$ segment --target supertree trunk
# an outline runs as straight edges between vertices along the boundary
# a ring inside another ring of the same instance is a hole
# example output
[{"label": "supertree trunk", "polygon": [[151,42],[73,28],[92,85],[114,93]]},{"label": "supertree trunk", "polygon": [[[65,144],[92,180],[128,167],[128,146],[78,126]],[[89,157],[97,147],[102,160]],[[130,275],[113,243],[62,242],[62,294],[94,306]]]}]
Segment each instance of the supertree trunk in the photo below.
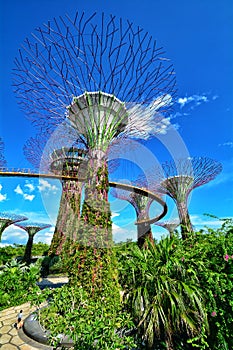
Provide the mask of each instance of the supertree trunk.
[{"label": "supertree trunk", "polygon": [[83,205],[81,218],[84,223],[87,223],[88,227],[88,232],[90,229],[90,235],[86,232],[87,236],[82,235],[82,239],[85,239],[84,245],[85,244],[97,247],[107,248],[111,247],[112,243],[112,227],[110,205],[108,201],[108,192],[109,188],[108,173],[107,163],[98,158],[92,158],[90,162],[88,174],[88,181],[85,188],[85,199]]},{"label": "supertree trunk", "polygon": [[28,232],[28,240],[26,245],[25,252],[23,258],[23,262],[24,262],[29,265],[31,261],[31,256],[32,248],[33,244],[34,236],[36,233],[37,232]]},{"label": "supertree trunk", "polygon": [[25,262],[28,264],[30,264],[31,258],[31,253],[33,244],[33,240],[36,233],[41,230],[51,227],[51,225],[50,224],[26,222],[19,222],[19,223],[14,224],[24,230],[28,233],[28,240],[26,246],[24,255],[23,260]]},{"label": "supertree trunk", "polygon": [[49,255],[60,255],[67,237],[68,238],[75,241],[77,238],[77,233],[80,216],[81,195],[82,187],[78,181],[64,180],[62,184],[62,192],[57,220],[53,237],[50,247],[49,251]]},{"label": "supertree trunk", "polygon": [[185,201],[181,201],[183,202],[178,202],[176,203],[179,217],[181,228],[182,239],[185,239],[189,237],[189,235],[193,233],[193,228],[188,211],[187,204]]},{"label": "supertree trunk", "polygon": [[[107,163],[103,157],[103,152],[99,151],[95,152],[91,151],[90,160],[87,175],[87,181],[85,185],[85,199],[82,207],[82,211],[78,227],[76,240],[77,244],[76,251],[78,250],[78,258],[74,261],[78,263],[78,275],[79,283],[86,285],[87,281],[91,282],[91,287],[93,291],[98,284],[99,287],[102,283],[102,267],[107,260],[111,262],[112,234],[112,226],[110,206],[108,199],[108,192],[109,188]],[[77,277],[77,272],[75,268],[73,276],[70,269],[70,282],[74,284]],[[86,277],[91,275],[91,280]]]},{"label": "supertree trunk", "polygon": [[137,243],[140,248],[146,248],[146,242],[149,240],[153,245],[154,243],[153,236],[150,224],[142,223],[144,224],[141,224],[137,225]]},{"label": "supertree trunk", "polygon": [[[153,245],[154,243],[153,236],[150,224],[142,222],[142,223],[137,224],[137,243],[140,248],[147,248],[147,243],[148,239]],[[151,200],[147,198],[143,198],[143,197],[136,194],[134,197],[136,203],[138,204],[136,212],[137,214],[137,220],[138,222],[143,221],[147,221],[145,220],[149,219],[149,214],[148,214],[150,206],[152,202]]]}]

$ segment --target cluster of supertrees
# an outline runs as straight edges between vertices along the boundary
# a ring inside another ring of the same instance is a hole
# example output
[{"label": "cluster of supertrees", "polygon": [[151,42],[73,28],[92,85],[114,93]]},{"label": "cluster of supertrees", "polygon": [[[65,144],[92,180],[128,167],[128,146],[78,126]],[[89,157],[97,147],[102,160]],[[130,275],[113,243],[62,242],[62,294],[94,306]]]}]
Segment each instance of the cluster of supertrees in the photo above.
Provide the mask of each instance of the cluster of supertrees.
[{"label": "cluster of supertrees", "polygon": [[[144,31],[130,22],[110,16],[94,14],[88,17],[83,13],[76,13],[73,19],[67,16],[56,19],[38,28],[30,39],[26,38],[15,61],[14,76],[14,89],[21,107],[37,129],[37,136],[28,140],[24,148],[25,155],[37,170],[47,170],[53,173],[72,175],[72,179],[62,180],[62,194],[56,226],[50,252],[57,255],[61,252],[63,244],[68,238],[79,243],[79,247],[92,247],[94,256],[99,249],[110,249],[113,243],[111,213],[108,199],[110,152],[117,152],[130,144],[131,140],[146,140],[160,133],[165,133],[170,123],[169,118],[176,93],[176,81],[173,66],[164,55],[163,49],[157,47],[157,43]],[[181,223],[182,238],[186,238],[193,230],[187,207],[187,199],[193,189],[215,178],[221,170],[221,164],[209,158],[196,157],[189,159],[178,159],[162,164],[161,169],[154,171],[149,182],[142,176],[135,180],[130,179],[136,187],[143,187],[155,192],[160,196],[169,195],[176,203],[179,216],[179,223],[169,222],[157,223],[171,231],[174,227]],[[137,219],[141,223],[138,227],[138,243],[142,248],[146,237],[152,239],[151,229],[148,219],[152,200],[138,193],[116,188],[113,192],[115,196],[128,201],[135,208]]]}]

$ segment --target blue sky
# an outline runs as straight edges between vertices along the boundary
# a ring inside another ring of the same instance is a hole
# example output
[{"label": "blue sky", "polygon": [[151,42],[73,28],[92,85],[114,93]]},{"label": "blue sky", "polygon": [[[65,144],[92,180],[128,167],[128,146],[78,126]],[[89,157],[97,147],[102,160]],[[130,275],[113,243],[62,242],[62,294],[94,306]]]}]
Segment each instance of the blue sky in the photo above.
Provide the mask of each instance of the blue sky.
[{"label": "blue sky", "polygon": [[[165,56],[171,59],[176,73],[178,91],[174,109],[170,117],[173,127],[171,132],[149,141],[144,145],[157,162],[161,162],[183,153],[193,156],[205,156],[221,161],[224,171],[213,181],[193,191],[189,206],[189,210],[194,225],[199,228],[206,224],[213,226],[219,224],[202,215],[208,213],[221,217],[232,217],[233,199],[233,64],[233,4],[231,0],[224,0],[224,4],[218,0],[175,0],[139,0],[118,1],[112,0],[32,0],[0,0],[0,36],[1,40],[0,65],[1,85],[0,98],[0,135],[5,143],[5,155],[9,167],[19,168],[30,167],[23,154],[23,145],[29,137],[35,135],[35,130],[19,109],[11,84],[13,61],[22,42],[38,26],[54,17],[67,13],[71,15],[78,10],[90,13],[97,11],[128,19],[148,32],[166,52]],[[30,220],[38,222],[55,223],[61,189],[60,181],[0,177],[0,211],[9,211],[28,216]],[[114,235],[117,241],[135,236],[136,228],[134,225],[135,217],[134,210],[125,203],[110,197],[112,204],[114,227]],[[13,243],[26,243],[27,233],[12,225],[3,233],[2,244]],[[35,241],[50,241],[54,227],[41,231],[35,236]],[[172,203],[168,198],[169,212],[165,219],[176,218],[176,212]],[[167,232],[153,225],[153,231],[156,239]],[[142,161],[135,155],[130,159],[137,164]],[[128,167],[125,171],[129,177],[134,168]],[[155,212],[160,209],[154,207]]]}]

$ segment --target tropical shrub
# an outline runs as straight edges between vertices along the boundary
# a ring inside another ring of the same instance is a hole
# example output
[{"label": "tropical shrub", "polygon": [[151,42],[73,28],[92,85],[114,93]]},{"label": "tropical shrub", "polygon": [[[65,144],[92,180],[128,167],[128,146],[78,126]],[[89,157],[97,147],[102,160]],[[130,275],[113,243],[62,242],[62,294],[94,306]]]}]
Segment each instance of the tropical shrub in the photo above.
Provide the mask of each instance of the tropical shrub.
[{"label": "tropical shrub", "polygon": [[58,275],[62,274],[63,276],[67,272],[65,267],[64,266],[63,261],[61,257],[56,255],[49,255],[51,256],[46,256],[40,260],[41,266],[41,275],[42,277],[46,277],[51,274],[55,274]]},{"label": "tropical shrub", "polygon": [[[0,265],[4,265],[8,262],[9,262],[14,258],[21,257],[19,256],[23,257],[25,250],[25,245],[13,244],[15,245],[10,246],[0,247]],[[46,255],[48,251],[49,247],[47,244],[40,242],[38,243],[34,243],[32,249],[32,256],[39,256]]]},{"label": "tropical shrub", "polygon": [[208,345],[202,349],[219,350],[229,350],[233,348],[232,328],[233,320],[233,303],[232,299],[233,293],[233,222],[229,219],[224,219],[221,228],[214,230],[210,228],[196,233],[183,244],[179,246],[179,253],[183,258],[183,263],[186,269],[192,267],[198,275],[207,312],[210,332],[204,335]]},{"label": "tropical shrub", "polygon": [[[64,263],[69,274],[70,280],[68,285],[54,291],[50,298],[49,307],[42,309],[40,316],[41,322],[44,327],[51,332],[51,342],[54,347],[59,343],[58,335],[62,333],[69,336],[74,340],[74,349],[131,349],[134,345],[133,337],[129,336],[130,331],[135,328],[129,313],[124,310],[124,305],[122,302],[114,252],[103,250],[99,251],[98,257],[96,251],[93,255],[93,247],[86,247],[82,249],[79,246],[79,249],[75,249],[66,256],[64,254]],[[78,276],[77,269],[80,273]]]},{"label": "tropical shrub", "polygon": [[2,271],[0,271],[0,308],[1,310],[9,307],[23,304],[23,303],[31,300],[33,294],[38,292],[39,288],[36,283],[39,277],[40,268],[36,265],[27,266],[14,260],[9,263],[7,263]]},{"label": "tropical shrub", "polygon": [[186,269],[182,264],[182,260],[177,257],[177,253],[175,247],[175,240],[167,237],[154,245],[148,241],[148,249],[142,251],[135,245],[131,247],[131,251],[125,252],[125,262],[127,274],[123,276],[124,286],[124,295],[138,329],[138,333],[148,349],[155,349],[156,347],[170,349],[178,349],[177,343],[182,342],[183,349],[190,349],[190,345],[186,342],[201,332],[203,326],[206,331],[208,328],[207,316],[203,301],[202,293],[196,272],[191,268]]}]

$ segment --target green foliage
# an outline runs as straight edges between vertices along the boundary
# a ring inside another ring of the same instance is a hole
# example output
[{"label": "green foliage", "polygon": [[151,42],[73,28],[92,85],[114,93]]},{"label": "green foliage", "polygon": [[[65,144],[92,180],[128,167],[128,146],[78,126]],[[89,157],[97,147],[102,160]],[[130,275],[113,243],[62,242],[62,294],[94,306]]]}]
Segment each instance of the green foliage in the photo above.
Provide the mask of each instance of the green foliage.
[{"label": "green foliage", "polygon": [[3,270],[0,273],[0,310],[13,306],[20,305],[27,301],[30,301],[33,294],[39,292],[39,287],[35,284],[39,277],[39,273],[40,269],[37,265],[33,265],[27,266],[24,264],[16,262],[16,260],[13,260],[9,263],[7,263]]},{"label": "green foliage", "polygon": [[[21,245],[15,244],[13,246],[9,246],[1,247],[0,250],[0,265],[4,265],[8,262],[9,262],[14,258],[19,257],[23,257],[25,250],[25,245]],[[46,255],[48,251],[49,246],[47,244],[39,242],[40,243],[34,243],[32,249],[32,256],[39,256]]]},{"label": "green foliage", "polygon": [[183,257],[183,262],[184,266],[195,269],[199,277],[200,284],[205,301],[205,305],[208,315],[208,320],[210,328],[210,333],[205,336],[209,347],[200,347],[204,349],[218,350],[222,349],[229,350],[233,348],[232,328],[233,320],[233,304],[232,300],[233,290],[233,222],[229,219],[224,219],[221,228],[215,230],[208,228],[204,231],[198,232],[187,240],[184,244],[179,246],[180,253]]},{"label": "green foliage", "polygon": [[55,347],[59,342],[58,335],[62,333],[74,339],[75,349],[132,349],[135,345],[137,349],[182,350],[231,350],[233,346],[232,330],[233,318],[233,220],[224,219],[221,228],[215,230],[208,228],[199,232],[195,232],[184,241],[177,236],[163,239],[153,245],[148,241],[148,249],[140,250],[135,242],[120,243],[113,248],[87,247],[67,240],[61,257],[48,257],[44,259],[49,268],[62,266],[69,276],[69,284],[53,291],[45,290],[41,293],[35,285],[39,267],[30,267],[12,262],[0,273],[0,303],[5,307],[20,304],[25,301],[33,299],[37,306],[48,298],[50,302],[49,307],[41,310],[40,319],[44,327],[51,331],[51,342]]},{"label": "green foliage", "polygon": [[[117,262],[115,258],[114,252],[108,249],[98,249],[91,247],[81,247],[77,244],[68,244],[63,254],[63,261],[69,275],[69,284],[53,292],[49,307],[42,310],[40,316],[43,326],[51,332],[51,342],[54,346],[59,342],[58,335],[62,333],[71,337],[75,343],[75,349],[121,349],[132,348],[134,342],[132,337],[126,335],[125,333],[134,327],[129,313],[124,310],[124,305],[121,300],[120,287],[118,280]],[[69,251],[66,256],[67,248]]]},{"label": "green foliage", "polygon": [[148,241],[148,249],[144,250],[140,250],[136,245],[132,246],[130,251],[126,251],[124,264],[126,265],[127,276],[122,268],[125,291],[125,296],[130,310],[138,327],[138,332],[149,348],[153,349],[159,343],[165,343],[168,349],[175,349],[176,338],[181,339],[185,347],[186,341],[199,334],[203,325],[208,330],[207,316],[205,310],[201,291],[197,275],[193,269],[184,269],[182,262],[177,256],[174,247],[174,239],[166,238],[154,245]]},{"label": "green foliage", "polygon": [[57,275],[62,274],[62,275],[66,274],[67,271],[65,267],[64,266],[62,258],[59,256],[54,255],[56,256],[50,255],[52,256],[46,256],[40,261],[41,267],[41,272],[40,272],[42,277],[46,277],[50,274],[55,274]]},{"label": "green foliage", "polygon": [[120,295],[116,295],[116,290],[112,284],[108,288],[104,288],[101,294],[95,294],[90,296],[88,292],[81,287],[76,288],[69,286],[64,286],[53,293],[53,298],[50,304],[49,308],[42,309],[40,316],[43,326],[51,331],[51,342],[55,347],[59,342],[58,335],[62,333],[72,338],[75,344],[75,349],[124,349],[129,345],[131,349],[133,345],[132,337],[126,336],[122,336],[121,331],[126,328],[129,329],[133,327],[132,321],[127,313],[123,311],[120,301]]}]

